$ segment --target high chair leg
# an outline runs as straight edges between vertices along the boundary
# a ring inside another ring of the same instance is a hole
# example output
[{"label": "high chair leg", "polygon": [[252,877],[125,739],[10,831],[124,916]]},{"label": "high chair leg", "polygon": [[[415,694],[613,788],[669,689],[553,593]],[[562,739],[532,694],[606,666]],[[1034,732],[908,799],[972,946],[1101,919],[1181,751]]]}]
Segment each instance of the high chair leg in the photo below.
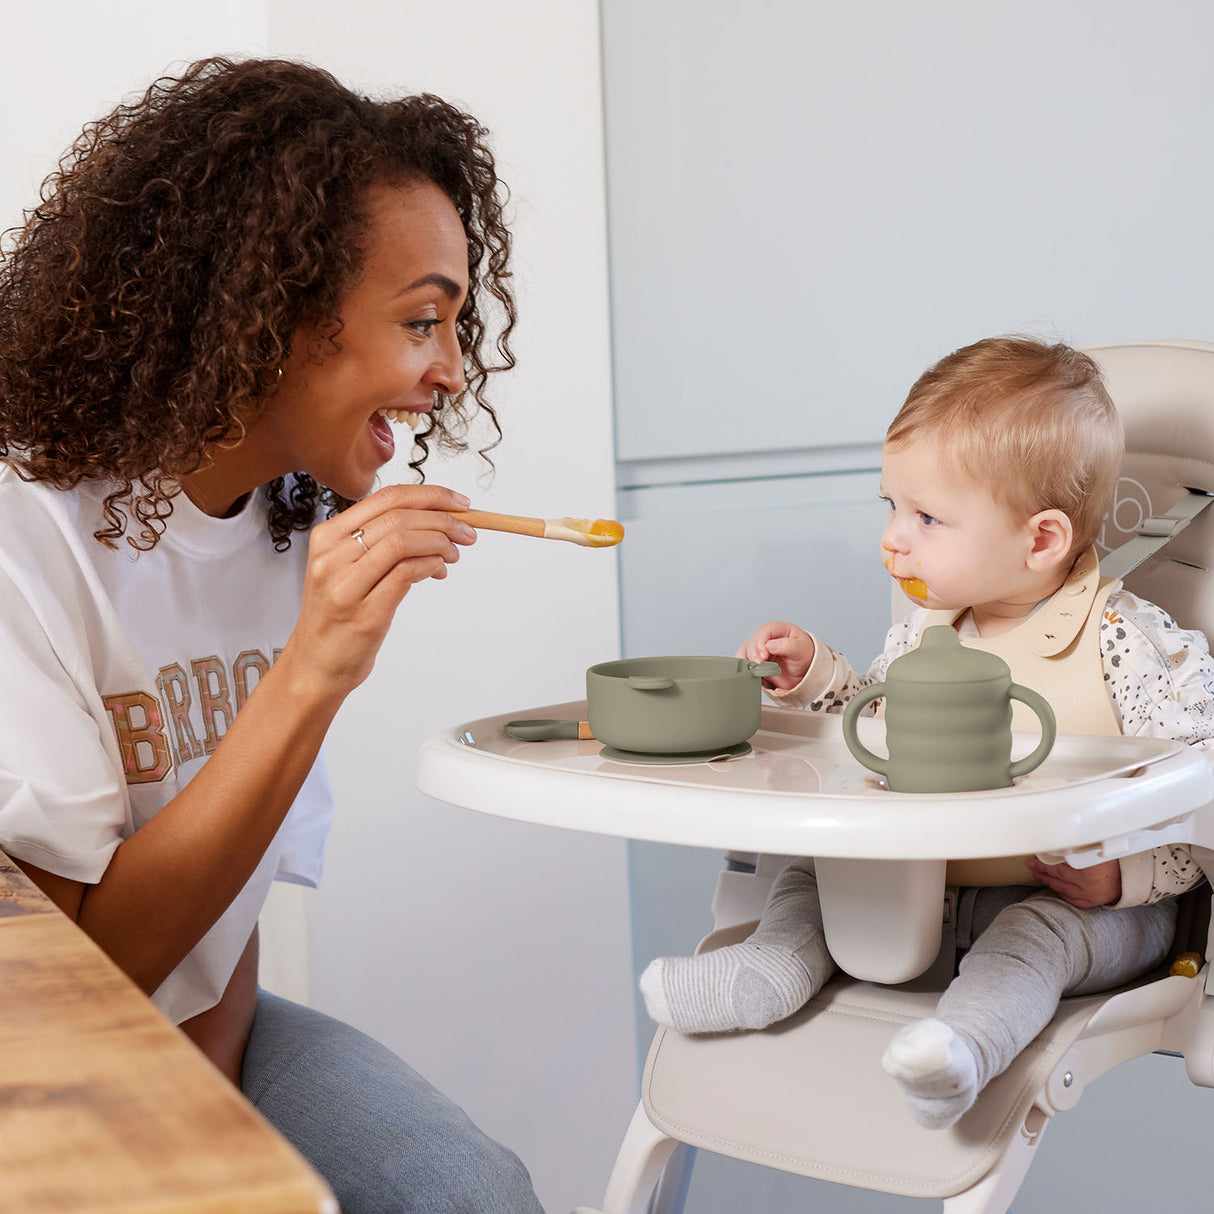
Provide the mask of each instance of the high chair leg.
[{"label": "high chair leg", "polygon": [[1018,1191],[1036,1155],[1036,1150],[1051,1119],[1037,1105],[1033,1105],[1000,1160],[983,1179],[966,1191],[943,1200],[942,1214],[1007,1214]]},{"label": "high chair leg", "polygon": [[671,1155],[678,1143],[664,1134],[649,1121],[642,1104],[638,1104],[613,1168],[601,1208],[577,1207],[572,1214],[646,1214],[652,1194]]},{"label": "high chair leg", "polygon": [[685,1143],[679,1143],[662,1172],[651,1200],[648,1214],[684,1214],[685,1207],[697,1150]]}]

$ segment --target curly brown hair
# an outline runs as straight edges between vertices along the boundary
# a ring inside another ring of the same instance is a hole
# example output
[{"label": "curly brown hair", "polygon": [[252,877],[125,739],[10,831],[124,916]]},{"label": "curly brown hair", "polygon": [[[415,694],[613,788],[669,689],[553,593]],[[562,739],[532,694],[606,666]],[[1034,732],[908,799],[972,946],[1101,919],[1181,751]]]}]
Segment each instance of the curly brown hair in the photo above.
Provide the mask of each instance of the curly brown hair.
[{"label": "curly brown hair", "polygon": [[[362,272],[365,192],[376,180],[399,186],[428,179],[447,194],[465,226],[470,288],[456,324],[468,387],[438,402],[409,465],[420,474],[431,444],[464,451],[469,423],[479,410],[486,414],[499,440],[502,431],[483,393],[489,374],[515,365],[508,341],[517,318],[508,267],[511,240],[502,216],[505,196],[483,128],[474,118],[431,94],[380,102],[356,95],[320,68],[292,61],[209,58],[154,83],[140,99],[89,125],[43,185],[40,203],[0,246],[0,453],[23,477],[70,488],[89,478],[114,481],[97,539],[111,544],[125,534],[129,513],[142,527],[135,548],[151,548],[162,533],[182,476],[198,468],[207,446],[238,437],[272,388],[294,332],[306,322],[340,334],[342,300]],[[291,532],[310,528],[320,502],[334,511],[348,504],[301,472],[268,485],[271,534],[277,547],[289,546]],[[490,337],[485,311],[491,307],[497,337]]]}]

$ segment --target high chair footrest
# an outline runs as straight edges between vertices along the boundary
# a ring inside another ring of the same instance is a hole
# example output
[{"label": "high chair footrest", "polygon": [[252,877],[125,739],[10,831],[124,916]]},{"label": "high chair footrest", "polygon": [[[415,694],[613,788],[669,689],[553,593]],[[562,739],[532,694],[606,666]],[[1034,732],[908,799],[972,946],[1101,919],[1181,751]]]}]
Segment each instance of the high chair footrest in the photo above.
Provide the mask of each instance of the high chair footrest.
[{"label": "high chair footrest", "polygon": [[881,1069],[880,1060],[889,1039],[906,1022],[931,1015],[939,992],[916,992],[837,978],[799,1014],[763,1032],[687,1036],[661,1029],[652,1043],[643,1078],[642,1097],[649,1120],[670,1137],[710,1151],[818,1179],[921,1198],[948,1197],[968,1189],[991,1171],[1021,1127],[1038,1091],[1106,997],[1067,1000],[1053,1021],[1004,1074],[994,1079],[971,1110],[950,1130],[926,1130],[913,1123],[901,1087]]}]

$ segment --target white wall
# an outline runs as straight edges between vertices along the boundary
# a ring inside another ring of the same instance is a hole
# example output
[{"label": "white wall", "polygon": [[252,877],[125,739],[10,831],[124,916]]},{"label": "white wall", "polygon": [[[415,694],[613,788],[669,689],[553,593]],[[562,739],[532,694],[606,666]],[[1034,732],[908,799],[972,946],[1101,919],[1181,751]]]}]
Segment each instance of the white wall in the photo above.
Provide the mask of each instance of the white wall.
[{"label": "white wall", "polygon": [[[414,754],[425,737],[446,725],[488,714],[579,697],[585,666],[618,654],[616,554],[487,533],[445,581],[419,587],[402,606],[372,678],[351,698],[331,734],[328,752],[339,804],[322,890],[309,897],[311,1002],[384,1040],[523,1157],[550,1212],[598,1200],[636,1094],[624,843],[503,822],[430,802],[412,787]],[[367,92],[434,91],[469,107],[492,129],[502,173],[512,187],[520,323],[514,343],[520,366],[491,387],[507,439],[493,452],[496,480],[483,482],[476,456],[431,464],[430,478],[463,489],[482,507],[541,516],[614,513],[597,8],[593,0],[472,0],[459,6],[350,0],[339,12],[318,0],[223,0],[205,5],[127,0],[100,6],[74,1],[5,15],[8,62],[0,83],[0,225],[10,227],[36,198],[36,186],[84,122],[177,63],[212,53],[276,54],[312,60]],[[408,475],[400,458],[385,477]]]},{"label": "white wall", "polygon": [[174,62],[180,64],[203,56],[264,47],[267,18],[263,5],[242,0],[212,0],[202,12],[197,5],[159,0],[120,0],[106,5],[70,0],[58,6],[6,4],[3,8],[4,71],[0,75],[4,120],[0,125],[0,227],[12,227],[36,200],[39,185],[87,122],[109,111],[127,92],[140,91]]}]

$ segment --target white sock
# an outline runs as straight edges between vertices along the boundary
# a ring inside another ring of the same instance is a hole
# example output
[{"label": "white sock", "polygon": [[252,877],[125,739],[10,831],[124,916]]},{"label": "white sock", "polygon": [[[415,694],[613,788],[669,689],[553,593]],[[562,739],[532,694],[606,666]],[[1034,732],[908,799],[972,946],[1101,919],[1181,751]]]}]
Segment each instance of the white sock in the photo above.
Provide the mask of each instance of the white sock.
[{"label": "white sock", "polygon": [[902,1085],[914,1120],[925,1128],[942,1129],[951,1126],[974,1104],[978,1093],[976,1064],[973,1050],[964,1037],[940,1020],[929,1018],[903,1026],[890,1042],[882,1058],[882,1068]]},{"label": "white sock", "polygon": [[760,1029],[785,1018],[801,1008],[815,994],[807,966],[789,949],[747,941],[694,956],[655,959],[642,973],[639,983],[650,1016],[658,1023],[684,1033],[714,1032],[742,1029]]}]

